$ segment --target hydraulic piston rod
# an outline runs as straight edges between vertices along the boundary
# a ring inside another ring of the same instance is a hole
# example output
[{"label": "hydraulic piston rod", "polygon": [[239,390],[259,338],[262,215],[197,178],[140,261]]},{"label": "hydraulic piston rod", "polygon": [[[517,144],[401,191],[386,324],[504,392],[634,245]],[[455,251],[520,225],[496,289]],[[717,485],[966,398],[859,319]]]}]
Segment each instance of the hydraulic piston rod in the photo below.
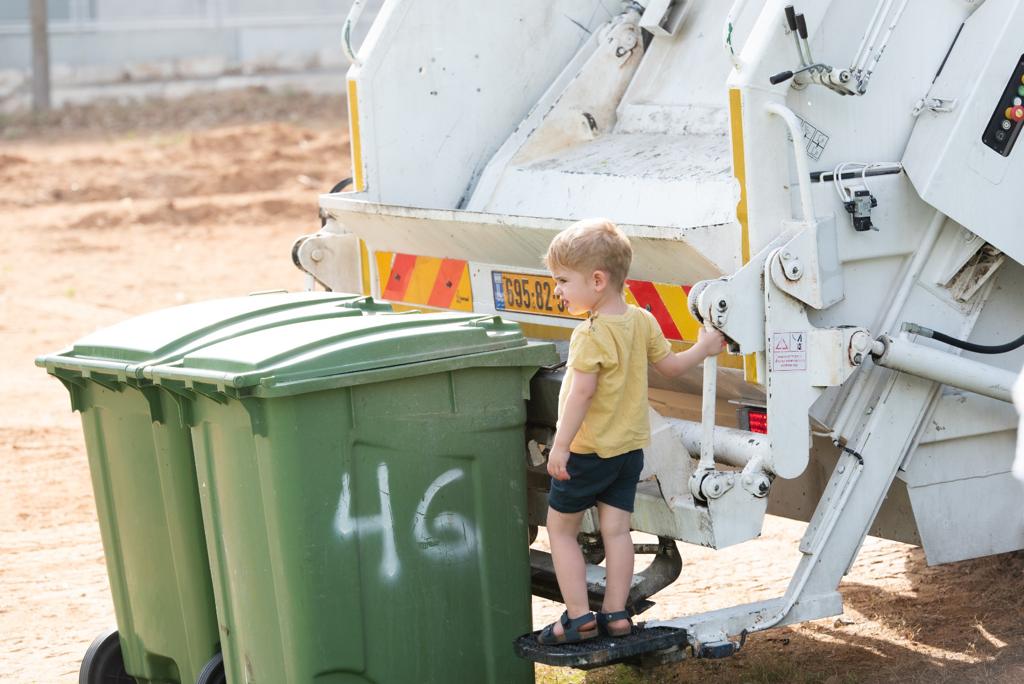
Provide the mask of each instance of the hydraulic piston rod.
[{"label": "hydraulic piston rod", "polygon": [[906,339],[883,336],[874,342],[872,353],[875,364],[1011,403],[1011,389],[1016,379],[1015,374],[1009,371],[911,342]]}]

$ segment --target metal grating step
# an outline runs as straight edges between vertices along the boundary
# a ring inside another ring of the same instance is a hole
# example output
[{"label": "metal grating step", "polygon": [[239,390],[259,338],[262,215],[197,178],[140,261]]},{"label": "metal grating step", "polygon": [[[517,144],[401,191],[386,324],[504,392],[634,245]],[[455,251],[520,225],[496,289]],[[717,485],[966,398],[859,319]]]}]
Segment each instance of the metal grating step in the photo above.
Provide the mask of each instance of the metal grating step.
[{"label": "metal grating step", "polygon": [[542,645],[537,642],[538,631],[520,636],[514,643],[515,652],[522,658],[547,665],[588,669],[605,666],[653,652],[671,650],[681,652],[687,645],[687,630],[667,627],[652,627],[635,631],[631,635],[623,637],[599,637],[581,642],[555,645]]}]

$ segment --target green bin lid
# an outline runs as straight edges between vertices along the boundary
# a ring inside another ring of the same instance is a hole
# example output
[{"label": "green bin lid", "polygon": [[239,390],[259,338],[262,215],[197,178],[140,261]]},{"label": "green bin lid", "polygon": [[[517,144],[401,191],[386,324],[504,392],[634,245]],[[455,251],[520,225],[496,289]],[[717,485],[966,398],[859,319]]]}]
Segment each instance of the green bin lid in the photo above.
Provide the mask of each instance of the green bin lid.
[{"label": "green bin lid", "polygon": [[174,365],[152,366],[145,368],[144,375],[157,381],[182,381],[188,386],[213,385],[220,391],[243,390],[240,394],[267,396],[298,393],[359,383],[363,372],[390,369],[416,374],[483,365],[547,365],[559,361],[554,346],[548,343],[529,343],[518,325],[495,316],[482,317],[478,314],[439,313],[425,314],[400,314],[299,322],[238,336],[193,352]]},{"label": "green bin lid", "polygon": [[52,372],[58,368],[88,374],[94,372],[139,377],[143,366],[176,361],[190,351],[239,335],[300,320],[340,317],[391,311],[391,306],[376,303],[370,298],[351,294],[316,292],[288,293],[271,293],[193,303],[147,313],[88,335],[63,352],[38,358],[36,363]]}]

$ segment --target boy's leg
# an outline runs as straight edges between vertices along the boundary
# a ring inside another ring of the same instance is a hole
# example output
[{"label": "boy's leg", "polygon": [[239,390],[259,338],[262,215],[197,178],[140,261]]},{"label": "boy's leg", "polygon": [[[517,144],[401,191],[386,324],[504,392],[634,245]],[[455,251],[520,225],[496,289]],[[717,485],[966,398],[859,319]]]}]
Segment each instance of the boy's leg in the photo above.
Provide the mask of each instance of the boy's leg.
[{"label": "boy's leg", "polygon": [[[586,565],[577,539],[584,511],[569,514],[562,513],[549,507],[546,522],[557,581],[570,619],[579,617],[589,612],[589,604],[586,583]],[[554,634],[561,635],[564,631],[560,623],[555,623]],[[582,626],[589,629],[592,623]]]},{"label": "boy's leg", "polygon": [[[631,513],[599,501],[598,506],[601,533],[605,551],[606,587],[601,612],[610,613],[624,610],[633,575],[634,561],[634,549],[630,531],[630,523]],[[626,620],[620,620],[609,623],[609,627],[616,629],[626,629],[630,623]]]}]

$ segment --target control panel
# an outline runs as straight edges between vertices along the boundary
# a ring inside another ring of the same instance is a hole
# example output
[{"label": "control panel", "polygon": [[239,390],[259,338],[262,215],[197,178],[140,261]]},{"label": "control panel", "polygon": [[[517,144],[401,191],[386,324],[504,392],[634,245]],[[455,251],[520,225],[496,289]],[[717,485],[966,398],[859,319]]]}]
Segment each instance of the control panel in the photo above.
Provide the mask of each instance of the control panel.
[{"label": "control panel", "polygon": [[924,201],[997,248],[1016,262],[1024,264],[1024,230],[1016,230],[1021,223],[1018,199],[1024,184],[1024,124],[1020,89],[1024,84],[1024,58],[1021,38],[1024,34],[1024,0],[985,0],[970,14],[929,92],[958,101],[952,111],[918,116],[901,161],[907,176]]},{"label": "control panel", "polygon": [[1004,157],[1009,155],[1024,128],[1024,54],[1019,60],[1009,81],[982,136],[983,143]]}]

